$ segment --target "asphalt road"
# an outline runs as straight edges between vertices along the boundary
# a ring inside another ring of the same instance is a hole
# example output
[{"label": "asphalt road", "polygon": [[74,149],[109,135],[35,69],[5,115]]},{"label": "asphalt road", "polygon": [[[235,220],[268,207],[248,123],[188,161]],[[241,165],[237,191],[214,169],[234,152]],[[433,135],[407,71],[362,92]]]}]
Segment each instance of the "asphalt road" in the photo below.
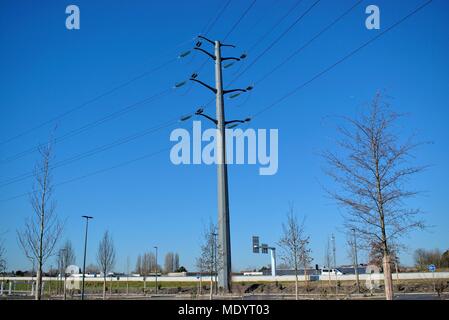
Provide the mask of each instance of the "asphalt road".
[{"label": "asphalt road", "polygon": [[[114,296],[107,299],[114,300],[193,300],[192,296],[188,295],[149,295],[144,297],[140,295],[131,295],[127,296]],[[253,295],[238,296],[218,297],[219,299],[234,300],[293,300],[295,295],[264,294],[255,294]],[[395,295],[395,300],[449,300],[449,293],[445,293],[440,297],[433,293],[410,293],[408,294],[399,294]],[[370,296],[354,295],[350,297],[340,296],[339,295],[338,300],[384,300],[384,296],[380,295]],[[325,298],[319,296],[310,295],[306,296],[300,296],[300,300],[335,300],[335,297],[329,296]],[[0,300],[33,300],[33,297],[29,296],[0,296]],[[99,300],[103,297],[101,295],[93,297],[86,297],[89,299],[95,299]],[[209,296],[204,294],[199,300],[208,300]],[[61,300],[63,297],[54,297],[53,300]],[[78,300],[79,296],[74,298]]]}]

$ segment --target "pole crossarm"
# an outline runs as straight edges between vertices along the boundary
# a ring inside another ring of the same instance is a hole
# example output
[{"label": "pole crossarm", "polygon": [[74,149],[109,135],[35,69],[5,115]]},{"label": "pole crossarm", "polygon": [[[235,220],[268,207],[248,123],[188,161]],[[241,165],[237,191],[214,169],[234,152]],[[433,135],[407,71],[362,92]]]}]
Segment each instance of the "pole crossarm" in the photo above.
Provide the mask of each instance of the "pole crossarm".
[{"label": "pole crossarm", "polygon": [[242,59],[235,57],[228,57],[220,59],[223,61],[228,60],[234,60],[239,61]]},{"label": "pole crossarm", "polygon": [[194,50],[197,50],[202,52],[206,54],[214,60],[216,60],[216,56],[201,48],[195,47]]},{"label": "pole crossarm", "polygon": [[217,93],[217,89],[216,89],[201,81],[193,78],[190,78],[191,81],[195,81],[195,82],[199,83],[210,90],[216,94]]},{"label": "pole crossarm", "polygon": [[197,37],[207,41],[213,45],[215,45],[215,42],[203,36],[200,35]]},{"label": "pole crossarm", "polygon": [[223,95],[226,94],[234,92],[247,92],[247,90],[245,89],[234,89],[230,90],[223,90]]},{"label": "pole crossarm", "polygon": [[197,114],[204,117],[211,121],[216,125],[218,124],[218,121],[215,119],[205,114],[201,113],[199,114]]},{"label": "pole crossarm", "polygon": [[229,121],[226,121],[225,124],[226,125],[233,123],[244,123],[247,121],[245,120],[233,120]]},{"label": "pole crossarm", "polygon": [[220,46],[223,47],[229,47],[236,48],[236,46],[235,45],[225,44],[221,44],[220,42]]}]

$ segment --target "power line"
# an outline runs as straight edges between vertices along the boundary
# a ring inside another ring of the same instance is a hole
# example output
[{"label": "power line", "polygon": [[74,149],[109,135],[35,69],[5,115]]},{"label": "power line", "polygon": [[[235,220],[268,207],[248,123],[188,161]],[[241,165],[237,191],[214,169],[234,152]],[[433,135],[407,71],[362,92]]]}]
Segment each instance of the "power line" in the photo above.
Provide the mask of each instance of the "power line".
[{"label": "power line", "polygon": [[[224,39],[225,40],[236,28],[244,18],[246,15],[254,5],[256,2],[256,0],[254,0],[246,10],[242,13],[238,19],[231,28],[226,35]],[[204,60],[196,70],[197,73],[199,73],[205,66],[207,62],[207,59],[204,59]],[[229,0],[225,5],[220,13],[221,13],[217,18],[215,21],[215,23],[230,3],[231,1]],[[208,31],[204,34],[207,35]]]},{"label": "power line", "polygon": [[223,39],[224,42],[235,29],[247,14],[252,8],[255,5],[256,1],[257,0],[253,0],[251,4],[249,6],[242,14],[239,18],[234,24],[228,32]]},{"label": "power line", "polygon": [[163,68],[176,61],[177,61],[177,58],[172,58],[152,69],[142,73],[129,80],[106,91],[98,95],[93,98],[88,100],[83,103],[72,108],[31,128],[26,130],[21,133],[7,139],[1,142],[0,141],[0,146],[24,136],[41,128],[56,121],[60,120],[92,103],[97,101],[104,97],[109,95],[153,73]]},{"label": "power line", "polygon": [[248,49],[248,53],[252,51],[265,39],[292,13],[293,13],[296,8],[301,4],[302,0],[299,0],[295,2],[293,6],[289,8],[285,14],[263,35]]},{"label": "power line", "polygon": [[275,106],[281,102],[294,94],[312,82],[328,72],[354,55],[364,48],[384,35],[393,29],[401,24],[409,18],[417,13],[423,9],[434,0],[429,0],[424,3],[402,18],[395,23],[367,41],[331,65],[320,72],[310,79],[304,82],[268,106],[262,109],[253,116],[254,118],[265,112]]},{"label": "power line", "polygon": [[205,35],[207,35],[212,29],[223,14],[231,2],[231,0],[228,0],[219,12],[214,20],[209,27],[208,26],[204,32]]},{"label": "power line", "polygon": [[[120,116],[136,109],[136,107],[142,104],[168,93],[169,90],[165,90],[150,97],[135,103],[97,120],[81,127],[73,130],[55,140],[55,143],[57,143],[103,123],[116,118]],[[61,118],[109,94],[146,76],[151,72],[159,70],[157,66],[157,68],[141,74],[121,85],[116,87],[101,95],[89,101],[78,107],[72,109],[65,113],[29,130],[25,134],[35,130]],[[37,151],[42,144],[35,146],[4,159],[0,161],[3,164],[20,158],[29,154]],[[232,0],[228,0],[216,17],[212,24],[206,29],[210,30],[222,15]],[[248,10],[240,17],[239,21],[241,21]],[[204,62],[200,69],[206,64]],[[235,29],[238,23],[234,24]],[[170,61],[174,61],[177,59],[173,59]]]},{"label": "power line", "polygon": [[[113,148],[130,142],[143,137],[157,132],[161,130],[172,126],[177,123],[178,118],[169,121],[164,124],[155,126],[134,134],[119,139],[113,142],[96,147],[90,150],[76,155],[64,160],[58,162],[51,166],[51,169],[55,169],[72,163],[108,150]],[[31,171],[17,176],[0,183],[0,188],[11,184],[25,180],[34,176],[34,172]]]},{"label": "power line", "polygon": [[279,64],[277,65],[270,71],[254,83],[257,84],[263,81],[284,65],[315,41],[315,40],[321,36],[332,27],[340,21],[354,9],[360,4],[364,1],[363,0],[359,0],[342,14],[339,16],[324,28],[302,46],[296,50]]},{"label": "power line", "polygon": [[[54,139],[55,144],[59,143],[88,130],[98,126],[106,122],[111,120],[116,119],[126,114],[135,110],[140,106],[144,104],[149,102],[153,102],[158,99],[168,94],[171,89],[168,89],[129,105],[94,121],[72,130],[61,136]],[[0,162],[2,164],[4,164],[14,160],[16,160],[34,152],[38,151],[44,144],[40,144],[30,148],[3,159]]]},{"label": "power line", "polygon": [[[262,109],[252,117],[253,119],[258,116],[267,111],[278,104],[291,96],[312,82],[331,70],[357,53],[361,50],[387,33],[401,24],[412,16],[416,14],[430,4],[433,0],[429,0],[424,3],[386,29],[364,43],[325,69],[323,70],[307,81],[298,86],[268,106]],[[93,173],[69,180],[57,185],[56,186],[74,181],[81,179],[106,171],[114,169],[145,158],[162,152],[171,148],[166,148],[155,153],[152,153],[120,164],[113,167],[108,168],[99,170]],[[0,202],[4,202],[28,195],[28,192],[23,194],[2,200]]]},{"label": "power line", "polygon": [[[171,149],[171,147],[167,147],[155,152],[145,154],[145,155],[120,163],[116,165],[98,170],[87,174],[70,179],[66,180],[54,185],[55,187],[71,183],[90,177],[109,171],[117,169],[131,164],[155,156]],[[29,195],[28,191],[27,193],[23,193],[18,195],[3,199],[0,200],[0,202],[5,202],[9,201]]]},{"label": "power line", "polygon": [[317,0],[302,14],[279,36],[261,53],[241,72],[235,77],[234,78],[230,83],[231,84],[233,83],[245,73],[271,49],[286,35],[292,30],[294,26],[300,22],[320,1],[321,0]]},{"label": "power line", "polygon": [[[18,134],[0,142],[0,145],[3,145],[17,139],[22,137],[43,127],[56,121],[60,120],[92,103],[96,102],[102,98],[111,94],[161,69],[177,61],[177,58],[172,58],[155,67],[136,76],[127,81],[116,86],[86,101],[85,102],[66,111],[37,125],[26,130]],[[230,4],[231,0],[229,0],[217,16],[214,22],[210,25],[209,30],[214,26],[217,21],[221,16],[228,5]],[[177,47],[183,45],[187,42],[193,39],[189,39],[188,41],[184,41],[177,45]]]}]

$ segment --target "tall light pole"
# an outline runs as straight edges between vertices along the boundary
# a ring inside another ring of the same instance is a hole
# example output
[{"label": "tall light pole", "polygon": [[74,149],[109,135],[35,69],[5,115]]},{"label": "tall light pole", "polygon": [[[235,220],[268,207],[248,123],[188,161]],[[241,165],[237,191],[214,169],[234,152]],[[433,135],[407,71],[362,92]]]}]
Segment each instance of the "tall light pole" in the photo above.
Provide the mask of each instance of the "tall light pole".
[{"label": "tall light pole", "polygon": [[354,253],[354,268],[356,277],[356,281],[357,289],[358,293],[360,293],[359,272],[358,274],[358,261],[357,246],[357,242],[356,231],[353,227],[352,231],[353,231]]},{"label": "tall light pole", "polygon": [[333,255],[333,261],[335,276],[335,282],[336,294],[336,298],[337,300],[338,290],[338,286],[337,271],[336,256],[336,252],[335,237],[333,233],[331,239],[332,237]]},{"label": "tall light pole", "polygon": [[85,288],[85,278],[86,260],[87,245],[88,231],[88,225],[89,219],[93,219],[93,217],[84,215],[84,216],[81,217],[86,219],[85,237],[84,252],[83,266],[82,283],[82,287],[81,300],[84,300]]},{"label": "tall light pole", "polygon": [[196,79],[197,74],[192,75],[191,80],[199,83],[213,92],[216,96],[216,119],[204,114],[201,108],[195,113],[204,117],[213,122],[217,128],[216,146],[217,150],[218,202],[218,245],[220,249],[220,263],[222,263],[218,277],[219,287],[226,292],[231,292],[232,277],[231,270],[231,252],[230,229],[227,170],[226,155],[226,149],[225,151],[226,141],[225,130],[227,125],[234,125],[250,121],[250,119],[240,120],[225,121],[224,106],[224,95],[233,92],[245,92],[252,89],[252,86],[245,89],[223,90],[222,67],[222,61],[231,60],[239,61],[240,58],[231,57],[221,58],[221,47],[234,47],[236,46],[223,44],[218,41],[213,41],[202,36],[198,37],[214,45],[214,55],[200,48],[201,44],[200,41],[194,49],[198,50],[206,54],[215,61],[215,89],[201,81]]},{"label": "tall light pole", "polygon": [[156,289],[155,290],[157,295],[158,291],[158,265],[157,261],[158,255],[158,247],[156,246],[154,246],[155,250],[155,271],[156,269],[155,283]]}]

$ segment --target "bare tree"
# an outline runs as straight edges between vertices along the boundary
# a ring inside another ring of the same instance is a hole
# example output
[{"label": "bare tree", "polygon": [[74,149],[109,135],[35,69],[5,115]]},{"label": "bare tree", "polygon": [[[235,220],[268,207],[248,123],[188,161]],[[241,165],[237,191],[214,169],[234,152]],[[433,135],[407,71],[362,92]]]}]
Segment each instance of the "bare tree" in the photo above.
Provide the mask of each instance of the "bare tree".
[{"label": "bare tree", "polygon": [[137,258],[135,272],[143,276],[144,284],[143,290],[145,294],[146,292],[146,280],[149,275],[155,271],[160,272],[161,270],[160,265],[156,266],[156,258],[154,253],[152,252],[148,252],[141,255],[139,254]]},{"label": "bare tree", "polygon": [[200,255],[197,259],[196,263],[199,268],[201,272],[208,272],[210,276],[210,298],[212,301],[214,289],[217,291],[216,282],[215,278],[215,286],[214,283],[214,277],[216,278],[219,270],[221,270],[223,266],[222,262],[221,247],[218,243],[216,238],[217,234],[217,227],[214,223],[210,222],[208,226],[204,230],[202,243],[200,247]]},{"label": "bare tree", "polygon": [[168,252],[165,256],[164,267],[166,273],[170,273],[174,271],[174,255],[172,252]]},{"label": "bare tree", "polygon": [[57,262],[64,273],[66,269],[69,265],[74,265],[76,261],[75,251],[74,250],[72,244],[70,240],[66,240],[66,241],[63,246],[59,249],[57,257]]},{"label": "bare tree", "polygon": [[445,267],[444,264],[444,257],[439,249],[428,250],[424,249],[416,249],[414,253],[414,259],[415,265],[419,270],[424,271],[422,270],[427,270],[429,265],[433,264],[438,268]]},{"label": "bare tree", "polygon": [[136,261],[135,273],[139,274],[140,276],[142,273],[142,256],[139,254]]},{"label": "bare tree", "polygon": [[199,273],[199,287],[198,294],[201,295],[202,291],[202,278],[204,271],[205,273],[206,264],[204,260],[203,262],[202,256],[201,254],[201,256],[196,258],[195,263]]},{"label": "bare tree", "polygon": [[333,257],[331,249],[330,240],[329,236],[328,236],[325,248],[324,257],[324,266],[327,268],[328,272],[328,285],[330,291],[331,283],[331,269]]},{"label": "bare tree", "polygon": [[304,227],[304,219],[300,224],[294,212],[293,204],[290,204],[287,216],[287,222],[282,225],[283,233],[281,239],[279,240],[278,244],[282,250],[281,255],[282,260],[287,264],[293,267],[295,272],[295,297],[298,301],[298,271],[301,265],[302,264],[306,266],[311,262],[310,257],[311,251],[308,246],[311,238],[305,234]]},{"label": "bare tree", "polygon": [[42,294],[42,280],[43,266],[46,261],[54,252],[55,247],[63,229],[63,227],[59,220],[55,210],[55,203],[52,198],[53,194],[53,186],[51,173],[52,169],[51,163],[53,159],[52,148],[51,144],[39,147],[39,152],[42,160],[35,166],[34,176],[35,182],[30,199],[33,211],[32,216],[26,220],[24,230],[17,231],[18,241],[25,254],[30,261],[37,263],[37,280],[35,299],[40,301]]},{"label": "bare tree", "polygon": [[402,142],[396,132],[395,124],[402,116],[393,112],[388,105],[382,101],[381,95],[377,94],[373,100],[369,111],[356,118],[343,117],[347,126],[338,128],[340,137],[336,144],[340,149],[336,152],[326,151],[323,155],[329,166],[326,173],[341,187],[339,191],[328,191],[338,204],[347,209],[345,217],[345,226],[348,230],[355,229],[361,240],[368,244],[375,242],[379,243],[382,249],[385,291],[387,301],[393,299],[393,290],[390,260],[390,243],[396,241],[401,237],[415,229],[424,229],[424,224],[419,218],[420,211],[416,209],[409,209],[404,205],[405,200],[415,196],[417,192],[406,189],[406,184],[411,176],[422,171],[425,167],[408,165],[413,151],[420,143],[413,143],[413,136]]},{"label": "bare tree", "polygon": [[100,242],[98,249],[97,256],[97,262],[103,275],[103,299],[105,299],[106,293],[106,278],[111,271],[114,266],[116,257],[114,244],[111,236],[107,230],[104,234]]}]

